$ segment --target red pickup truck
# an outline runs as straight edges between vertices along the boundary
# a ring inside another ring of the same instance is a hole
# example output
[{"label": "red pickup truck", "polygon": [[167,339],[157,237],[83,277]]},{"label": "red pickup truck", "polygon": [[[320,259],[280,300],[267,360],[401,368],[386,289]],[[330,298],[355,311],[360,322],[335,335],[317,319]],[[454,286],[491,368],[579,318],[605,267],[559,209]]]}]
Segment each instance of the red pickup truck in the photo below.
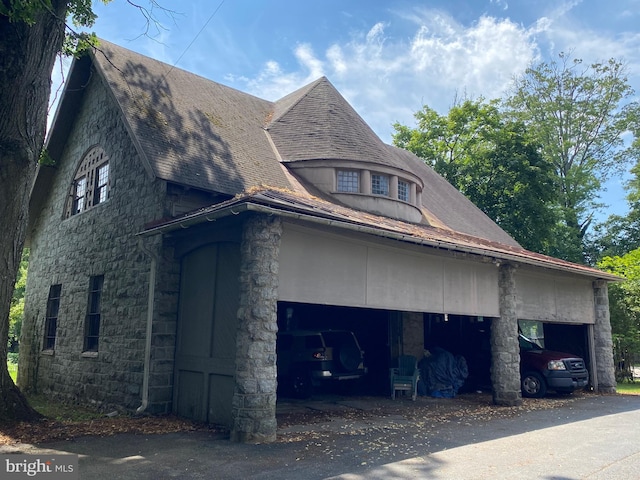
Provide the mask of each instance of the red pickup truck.
[{"label": "red pickup truck", "polygon": [[549,389],[560,393],[571,393],[576,390],[587,386],[589,377],[585,362],[582,358],[566,353],[546,350],[533,341],[521,334],[519,335],[520,351],[521,389],[523,396],[538,398],[543,397]]}]

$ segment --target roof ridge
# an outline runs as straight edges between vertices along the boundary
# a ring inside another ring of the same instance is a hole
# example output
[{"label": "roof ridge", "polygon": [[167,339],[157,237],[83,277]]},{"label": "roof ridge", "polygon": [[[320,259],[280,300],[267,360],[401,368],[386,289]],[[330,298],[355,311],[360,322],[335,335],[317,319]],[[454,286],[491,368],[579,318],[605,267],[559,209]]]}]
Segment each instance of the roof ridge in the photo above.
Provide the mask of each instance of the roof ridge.
[{"label": "roof ridge", "polygon": [[[326,76],[321,76],[321,77],[308,84],[305,85],[273,102],[274,106],[274,113],[269,119],[265,127],[268,131],[269,126],[276,122],[284,116],[304,99],[324,81],[330,83]],[[297,98],[293,102],[284,108],[283,108],[281,112],[276,112],[279,106],[290,98]]]}]

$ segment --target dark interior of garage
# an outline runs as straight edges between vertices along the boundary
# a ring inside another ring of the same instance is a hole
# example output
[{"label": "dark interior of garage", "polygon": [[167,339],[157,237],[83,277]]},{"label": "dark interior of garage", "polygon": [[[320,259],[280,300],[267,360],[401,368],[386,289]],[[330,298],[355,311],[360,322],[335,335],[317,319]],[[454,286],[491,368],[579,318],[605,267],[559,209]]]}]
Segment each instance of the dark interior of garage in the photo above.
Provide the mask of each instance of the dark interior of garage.
[{"label": "dark interior of garage", "polygon": [[[362,349],[368,373],[353,389],[343,389],[358,395],[389,395],[389,369],[401,351],[402,334],[401,313],[393,311],[288,302],[278,302],[278,331],[326,329],[353,331]],[[457,357],[462,356],[466,361],[469,375],[459,393],[491,390],[490,370],[491,366],[491,318],[461,315],[426,313],[424,317],[424,346],[426,351],[441,348]],[[572,353],[582,357],[589,363],[588,335],[587,326],[537,322],[540,324],[538,338],[543,347],[552,350]]]},{"label": "dark interior of garage", "polygon": [[394,349],[392,338],[396,337],[397,326],[399,317],[397,313],[381,310],[286,302],[278,302],[278,327],[280,331],[325,329],[348,330],[354,332],[364,353],[365,362],[368,372],[363,381],[359,381],[353,392],[354,394],[387,395],[388,389],[390,360]]}]

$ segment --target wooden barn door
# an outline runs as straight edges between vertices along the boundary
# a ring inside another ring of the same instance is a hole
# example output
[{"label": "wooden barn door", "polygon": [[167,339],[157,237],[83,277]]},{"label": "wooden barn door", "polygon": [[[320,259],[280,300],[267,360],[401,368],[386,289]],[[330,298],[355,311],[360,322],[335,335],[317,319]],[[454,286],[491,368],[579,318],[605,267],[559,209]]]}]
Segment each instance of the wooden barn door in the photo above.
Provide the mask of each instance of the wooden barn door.
[{"label": "wooden barn door", "polygon": [[182,260],[181,281],[173,408],[178,415],[198,421],[220,424],[229,426],[231,422],[231,407],[234,388],[235,360],[235,345],[239,296],[238,280],[240,260],[239,243],[224,242],[204,246],[186,255]]}]

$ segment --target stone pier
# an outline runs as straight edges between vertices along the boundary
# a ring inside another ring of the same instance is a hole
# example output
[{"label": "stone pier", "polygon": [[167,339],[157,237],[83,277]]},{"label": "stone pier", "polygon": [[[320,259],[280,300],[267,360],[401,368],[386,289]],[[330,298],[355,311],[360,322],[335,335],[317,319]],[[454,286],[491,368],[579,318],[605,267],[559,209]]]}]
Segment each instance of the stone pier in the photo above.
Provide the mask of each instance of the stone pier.
[{"label": "stone pier", "polygon": [[232,418],[231,441],[245,443],[262,443],[275,441],[276,435],[276,398],[277,378],[276,361],[277,305],[279,254],[282,227],[281,218],[263,215],[255,215],[248,219],[243,228],[241,251],[240,284],[240,303],[238,311],[238,328],[236,342],[236,377],[232,408]]},{"label": "stone pier", "polygon": [[500,317],[492,319],[491,336],[491,344],[492,360],[491,375],[493,390],[493,400],[496,405],[514,406],[522,404],[519,365],[519,349],[517,311],[517,298],[515,276],[515,266],[504,264],[499,267],[499,297]]}]

